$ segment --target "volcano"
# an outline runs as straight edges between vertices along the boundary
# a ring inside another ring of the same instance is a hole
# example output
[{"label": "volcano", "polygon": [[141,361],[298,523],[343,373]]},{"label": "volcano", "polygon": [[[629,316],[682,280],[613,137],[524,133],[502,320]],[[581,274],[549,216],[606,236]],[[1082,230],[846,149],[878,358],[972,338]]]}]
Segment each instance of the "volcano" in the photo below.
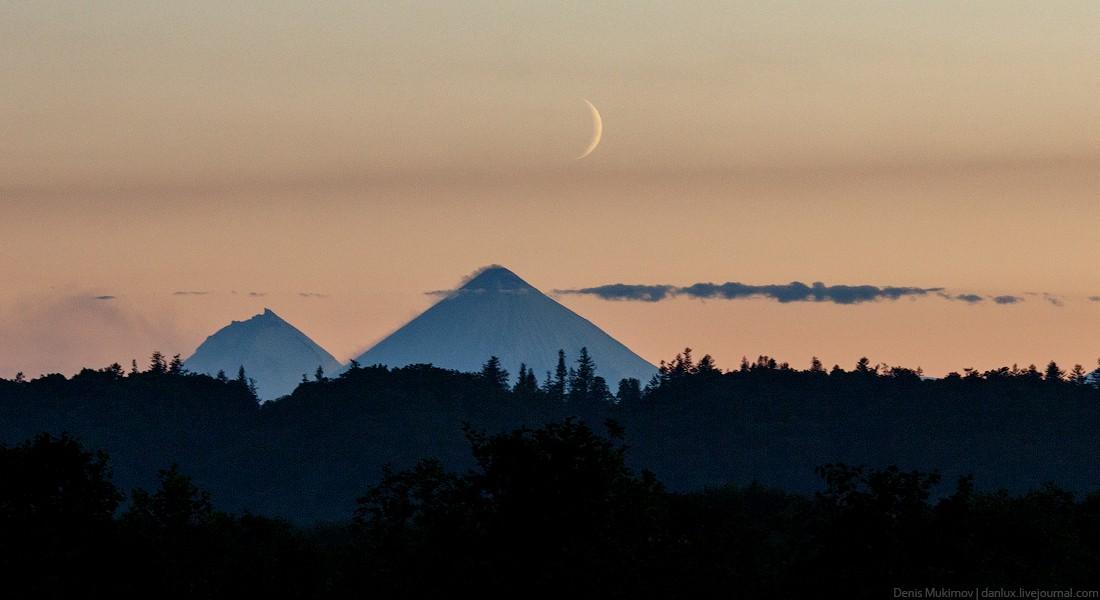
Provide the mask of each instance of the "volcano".
[{"label": "volcano", "polygon": [[597,365],[597,374],[605,378],[613,388],[621,378],[638,378],[644,385],[656,371],[655,367],[592,323],[541,292],[508,269],[500,266],[484,268],[458,289],[447,292],[442,300],[358,357],[357,361],[364,366],[379,364],[394,367],[422,363],[463,371],[477,371],[490,356],[497,356],[512,375],[517,373],[522,362],[532,369],[540,381],[556,367],[558,350],[565,350],[570,365],[585,346]]},{"label": "volcano", "polygon": [[240,367],[244,367],[248,376],[256,381],[258,395],[261,400],[270,400],[290,393],[301,380],[303,374],[313,375],[319,366],[331,375],[343,367],[333,356],[296,328],[268,308],[262,313],[243,321],[234,321],[207,338],[185,362],[184,366],[189,371],[213,375],[222,370],[230,377],[235,377]]}]

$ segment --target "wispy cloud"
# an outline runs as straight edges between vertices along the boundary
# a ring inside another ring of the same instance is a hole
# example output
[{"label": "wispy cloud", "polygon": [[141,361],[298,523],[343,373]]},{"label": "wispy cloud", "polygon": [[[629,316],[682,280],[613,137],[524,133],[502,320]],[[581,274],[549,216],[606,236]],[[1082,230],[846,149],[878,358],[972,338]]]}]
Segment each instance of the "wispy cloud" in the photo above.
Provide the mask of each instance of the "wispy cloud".
[{"label": "wispy cloud", "polygon": [[267,295],[267,293],[265,292],[258,292],[252,291],[247,294],[251,297],[263,297]]},{"label": "wispy cloud", "polygon": [[[941,287],[888,286],[862,285],[830,285],[820,282],[808,284],[796,281],[786,284],[753,285],[739,282],[715,283],[698,283],[687,286],[678,286],[667,284],[635,284],[615,283],[592,287],[554,290],[556,294],[571,295],[591,295],[605,300],[622,301],[658,302],[678,297],[705,299],[767,298],[781,303],[804,302],[822,302],[849,305],[880,301],[933,296],[947,300],[972,304],[979,304],[988,301],[998,305],[1008,305],[1024,302],[1024,297],[1015,295],[985,295],[974,293],[950,293]],[[1062,306],[1061,298],[1049,293],[1042,296],[1056,306]],[[1100,301],[1099,295],[1094,300]]]},{"label": "wispy cloud", "polygon": [[943,298],[948,300],[964,302],[970,304],[975,304],[980,303],[986,300],[985,296],[971,293],[954,294],[942,293],[937,294]]},{"label": "wispy cloud", "polygon": [[330,296],[327,294],[312,292],[299,292],[299,296],[307,298],[327,298]]},{"label": "wispy cloud", "polygon": [[178,296],[196,296],[207,295],[211,292],[207,291],[182,290],[184,291],[176,291],[171,295]]},{"label": "wispy cloud", "polygon": [[714,283],[698,283],[683,287],[662,284],[654,285],[637,285],[618,283],[586,288],[554,290],[559,294],[591,295],[607,300],[656,302],[676,297],[685,297],[701,299],[724,299],[729,300],[754,297],[768,298],[782,303],[801,302],[826,302],[840,304],[855,304],[884,300],[895,300],[905,297],[917,297],[942,292],[942,288],[932,288],[860,285],[827,285],[821,282],[807,284],[796,281],[786,284],[753,285],[738,282]]},{"label": "wispy cloud", "polygon": [[107,301],[113,300],[117,297],[113,295],[98,295],[93,297],[94,300]]},{"label": "wispy cloud", "polygon": [[[454,289],[432,290],[423,293],[428,296],[443,298],[456,295],[483,294],[487,293],[489,290],[482,288],[469,289],[461,288]],[[493,293],[511,295],[523,295],[531,292],[532,290],[524,288],[518,289],[500,289],[492,290]]]},{"label": "wispy cloud", "polygon": [[1096,302],[1100,302],[1100,296],[1090,296],[1088,299],[1091,301]]},{"label": "wispy cloud", "polygon": [[1062,297],[1045,291],[1042,295],[1044,299],[1051,304],[1057,307],[1064,307],[1065,303]]},{"label": "wispy cloud", "polygon": [[582,294],[595,295],[606,300],[627,300],[649,302],[656,302],[670,298],[678,294],[679,288],[668,285],[637,285],[617,283],[600,286],[570,290],[554,290],[560,294]]},{"label": "wispy cloud", "polygon": [[11,305],[0,307],[0,375],[9,377],[20,370],[32,375],[53,372],[74,373],[82,367],[101,367],[116,361],[126,365],[132,357],[142,361],[152,350],[159,349],[170,354],[187,348],[191,338],[178,329],[171,311],[158,313],[155,317],[136,313],[118,302],[102,299],[100,295],[75,291],[64,295],[36,294],[20,297]]}]

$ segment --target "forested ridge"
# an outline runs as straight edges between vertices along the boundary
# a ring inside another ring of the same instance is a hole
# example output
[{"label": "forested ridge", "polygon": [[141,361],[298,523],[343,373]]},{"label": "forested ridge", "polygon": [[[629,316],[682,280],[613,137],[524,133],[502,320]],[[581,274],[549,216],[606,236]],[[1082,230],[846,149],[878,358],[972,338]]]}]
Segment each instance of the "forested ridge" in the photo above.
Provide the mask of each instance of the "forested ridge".
[{"label": "forested ridge", "polygon": [[937,379],[923,378],[918,370],[860,362],[851,369],[826,369],[815,359],[807,369],[796,369],[765,356],[724,371],[706,356],[697,360],[687,351],[664,363],[652,381],[623,380],[611,386],[599,376],[597,357],[559,355],[558,369],[541,377],[525,369],[511,376],[491,357],[480,373],[461,373],[419,364],[398,369],[355,365],[333,377],[319,371],[308,376],[290,396],[258,404],[246,373],[212,377],[185,372],[180,362],[156,354],[145,367],[86,369],[71,377],[55,375],[0,381],[0,441],[11,446],[43,432],[71,435],[87,447],[108,451],[119,489],[155,486],[157,471],[175,463],[212,494],[219,509],[284,517],[300,523],[342,519],[358,494],[381,479],[383,467],[410,468],[423,458],[435,457],[448,469],[460,471],[473,466],[463,428],[496,433],[575,418],[596,427],[611,419],[623,428],[629,466],[653,471],[669,490],[688,491],[730,484],[760,484],[804,495],[821,490],[816,468],[833,463],[938,471],[948,481],[973,473],[980,489],[1022,493],[1049,482],[1081,494],[1100,490],[1100,436],[1100,390],[1081,367],[1066,372],[1057,365],[964,372]]},{"label": "forested ridge", "polygon": [[64,598],[303,598],[476,596],[481,598],[548,597],[640,598],[706,596],[745,598],[833,597],[864,598],[894,597],[898,589],[1095,590],[1100,584],[1100,494],[1079,497],[1049,484],[1023,494],[977,492],[969,476],[943,485],[939,474],[888,468],[876,470],[829,463],[816,469],[823,485],[815,495],[797,495],[756,485],[721,487],[687,493],[669,492],[651,472],[629,469],[619,426],[611,422],[603,434],[568,418],[536,429],[523,428],[493,435],[467,429],[466,436],[473,467],[458,473],[429,458],[405,470],[384,469],[377,485],[365,486],[339,522],[303,527],[281,519],[218,511],[211,496],[175,465],[159,471],[152,489],[137,488],[126,494],[112,484],[109,456],[84,449],[74,438],[43,435],[0,452],[0,571],[7,597]]}]

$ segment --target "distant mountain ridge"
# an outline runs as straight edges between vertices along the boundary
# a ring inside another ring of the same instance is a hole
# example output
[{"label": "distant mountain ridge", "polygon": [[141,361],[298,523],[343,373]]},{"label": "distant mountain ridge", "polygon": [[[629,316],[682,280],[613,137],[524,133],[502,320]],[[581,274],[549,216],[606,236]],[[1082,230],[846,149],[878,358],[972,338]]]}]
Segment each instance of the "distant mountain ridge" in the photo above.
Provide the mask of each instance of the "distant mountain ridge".
[{"label": "distant mountain ridge", "polygon": [[597,374],[605,378],[613,389],[621,378],[637,378],[644,384],[656,372],[656,368],[592,323],[552,299],[506,268],[496,265],[483,269],[458,289],[447,292],[442,300],[355,359],[364,366],[379,364],[395,367],[418,363],[430,363],[436,366],[463,371],[475,371],[491,356],[500,357],[502,365],[515,377],[522,362],[532,369],[540,381],[556,367],[558,349],[565,350],[570,366],[584,346],[597,364]]},{"label": "distant mountain ridge", "polygon": [[280,317],[272,309],[265,308],[263,312],[243,321],[234,321],[208,337],[183,364],[189,371],[214,375],[221,370],[233,378],[240,367],[244,367],[248,376],[256,381],[258,395],[261,400],[270,400],[290,393],[301,380],[303,374],[313,375],[319,365],[327,373],[335,373],[343,366],[328,352],[295,327]]}]

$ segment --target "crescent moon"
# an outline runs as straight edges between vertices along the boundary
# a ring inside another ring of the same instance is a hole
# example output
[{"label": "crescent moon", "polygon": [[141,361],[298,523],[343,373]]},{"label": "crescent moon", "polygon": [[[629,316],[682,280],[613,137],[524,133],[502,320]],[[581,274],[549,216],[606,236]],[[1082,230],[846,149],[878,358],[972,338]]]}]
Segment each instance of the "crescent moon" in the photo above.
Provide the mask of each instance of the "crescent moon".
[{"label": "crescent moon", "polygon": [[594,105],[585,98],[584,101],[590,110],[593,121],[593,134],[591,140],[583,153],[576,158],[578,160],[585,158],[594,151],[601,141],[603,128],[602,119],[600,114]]}]

